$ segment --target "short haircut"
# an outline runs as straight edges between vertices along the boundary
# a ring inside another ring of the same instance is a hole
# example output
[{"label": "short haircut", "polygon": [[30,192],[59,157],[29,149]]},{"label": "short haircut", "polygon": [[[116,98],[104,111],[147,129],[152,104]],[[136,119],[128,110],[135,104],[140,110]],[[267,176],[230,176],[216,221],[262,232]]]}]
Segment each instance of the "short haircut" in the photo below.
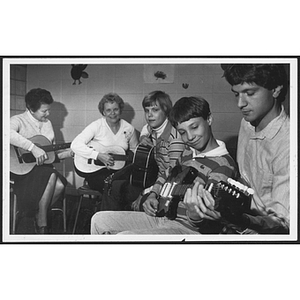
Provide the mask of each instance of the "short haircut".
[{"label": "short haircut", "polygon": [[202,117],[205,120],[207,120],[211,113],[210,110],[209,103],[203,98],[199,96],[197,97],[194,96],[190,97],[183,97],[178,100],[174,105],[170,113],[169,119],[173,126],[177,128],[178,124],[189,120],[192,118]]},{"label": "short haircut", "polygon": [[283,86],[280,93],[278,97],[279,102],[284,102],[287,91],[288,82],[284,64],[233,64],[231,65],[221,65],[224,70],[224,76],[231,86],[246,83],[250,84],[254,83],[269,90],[275,89],[279,86]]},{"label": "short haircut", "polygon": [[50,92],[44,89],[38,88],[33,88],[35,89],[31,89],[25,96],[25,101],[27,109],[31,110],[34,112],[35,112],[40,108],[42,104],[52,104],[53,102],[54,101]]},{"label": "short haircut", "polygon": [[172,103],[169,95],[162,91],[154,91],[145,96],[142,102],[142,105],[144,109],[147,107],[156,105],[158,103],[163,111],[166,115],[167,116],[169,116],[169,114],[172,108]]},{"label": "short haircut", "polygon": [[102,99],[100,101],[98,105],[98,108],[101,114],[103,114],[104,110],[104,107],[105,103],[117,103],[121,112],[123,111],[124,105],[125,105],[123,100],[118,94],[114,93],[109,93],[105,95],[104,95]]}]

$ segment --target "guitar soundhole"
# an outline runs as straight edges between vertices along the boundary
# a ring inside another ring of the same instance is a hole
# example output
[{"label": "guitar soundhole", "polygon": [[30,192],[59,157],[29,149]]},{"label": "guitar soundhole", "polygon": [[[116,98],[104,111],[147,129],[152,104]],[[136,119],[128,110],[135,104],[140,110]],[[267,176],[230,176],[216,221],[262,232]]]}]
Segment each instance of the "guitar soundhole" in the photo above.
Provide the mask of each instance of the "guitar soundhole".
[{"label": "guitar soundhole", "polygon": [[30,153],[24,153],[22,156],[23,161],[26,163],[32,163],[36,161],[35,157]]}]

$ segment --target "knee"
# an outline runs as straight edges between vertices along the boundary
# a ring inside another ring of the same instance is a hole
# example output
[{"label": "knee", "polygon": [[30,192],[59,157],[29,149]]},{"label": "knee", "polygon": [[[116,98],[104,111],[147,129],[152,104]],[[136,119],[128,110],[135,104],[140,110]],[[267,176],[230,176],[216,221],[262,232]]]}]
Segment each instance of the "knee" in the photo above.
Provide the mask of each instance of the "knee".
[{"label": "knee", "polygon": [[61,180],[60,180],[58,177],[56,181],[56,185],[55,187],[56,191],[60,194],[63,193],[65,187]]},{"label": "knee", "polygon": [[103,211],[104,212],[98,212],[93,215],[91,219],[91,229],[90,227],[91,234],[110,234],[109,230],[108,229],[106,225],[105,227],[105,216],[107,212]]}]

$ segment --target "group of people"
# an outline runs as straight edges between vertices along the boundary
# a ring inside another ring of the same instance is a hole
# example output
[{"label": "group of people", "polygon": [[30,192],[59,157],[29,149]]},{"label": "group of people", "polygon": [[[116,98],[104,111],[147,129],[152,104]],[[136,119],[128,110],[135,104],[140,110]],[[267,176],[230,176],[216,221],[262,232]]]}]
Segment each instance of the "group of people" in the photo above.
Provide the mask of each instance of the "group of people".
[{"label": "group of people", "polygon": [[[121,118],[124,102],[120,96],[114,93],[109,93],[102,98],[98,106],[102,117],[88,125],[72,142],[70,149],[58,151],[58,158],[74,156],[83,159],[94,167],[83,170],[75,164],[74,168],[79,176],[84,177],[89,187],[105,194],[102,201],[100,211],[94,214],[91,220],[91,234],[179,234],[236,233],[240,234],[289,233],[289,119],[282,105],[286,95],[288,84],[284,66],[279,64],[233,64],[223,66],[225,78],[230,85],[243,116],[238,137],[237,162],[231,157],[224,142],[215,138],[212,129],[212,116],[208,102],[200,96],[181,97],[173,106],[169,95],[161,91],[155,91],[145,96],[142,103],[147,124],[143,127],[139,139],[134,127]],[[48,233],[47,212],[64,191],[66,180],[52,165],[44,164],[48,154],[29,140],[32,136],[43,135],[53,142],[54,134],[51,123],[47,118],[53,99],[48,91],[41,89],[32,89],[25,97],[27,111],[22,114],[11,117],[11,127],[10,144],[31,152],[36,159],[36,165],[28,174],[22,175],[11,174],[15,183],[15,189],[22,209],[36,211],[36,233]],[[153,149],[158,171],[156,179],[150,187],[135,186],[128,178],[134,164],[129,159],[120,170],[113,169],[118,159],[110,152],[113,147],[121,148],[124,157],[131,157],[139,144]],[[250,204],[247,209],[228,207],[221,211],[222,199],[218,200],[210,187],[226,182],[228,178],[244,184],[253,191]],[[172,184],[172,194],[165,198],[165,189]],[[177,196],[174,186],[182,188]],[[110,177],[110,190],[105,188]],[[100,143],[101,147],[93,146]]]}]

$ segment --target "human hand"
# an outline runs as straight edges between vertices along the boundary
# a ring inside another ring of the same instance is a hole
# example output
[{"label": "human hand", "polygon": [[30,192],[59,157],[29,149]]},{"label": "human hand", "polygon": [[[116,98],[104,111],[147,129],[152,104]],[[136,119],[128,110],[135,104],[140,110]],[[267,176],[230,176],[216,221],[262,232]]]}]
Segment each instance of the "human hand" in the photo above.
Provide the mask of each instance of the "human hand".
[{"label": "human hand", "polygon": [[151,138],[147,136],[144,136],[140,137],[140,143],[141,145],[153,147],[153,143],[151,139],[149,139]]},{"label": "human hand", "polygon": [[98,153],[97,158],[97,160],[99,160],[108,168],[113,166],[114,164],[114,160],[113,156],[107,153]]},{"label": "human hand", "polygon": [[35,145],[34,146],[31,151],[31,152],[34,156],[36,159],[36,161],[37,165],[41,165],[45,162],[44,161],[48,159],[48,156],[44,150]]},{"label": "human hand", "polygon": [[146,213],[151,216],[156,216],[156,214],[159,202],[153,194],[150,194],[147,199],[143,204],[143,208]]},{"label": "human hand", "polygon": [[209,191],[205,190],[203,185],[198,182],[196,182],[193,187],[188,189],[184,197],[184,204],[188,211],[190,218],[196,221],[202,219],[217,220],[221,218],[221,214],[214,210],[215,201],[213,197]]},{"label": "human hand", "polygon": [[57,155],[60,160],[61,160],[72,157],[74,157],[75,153],[70,149],[66,149],[68,150],[64,150],[57,152]]}]

